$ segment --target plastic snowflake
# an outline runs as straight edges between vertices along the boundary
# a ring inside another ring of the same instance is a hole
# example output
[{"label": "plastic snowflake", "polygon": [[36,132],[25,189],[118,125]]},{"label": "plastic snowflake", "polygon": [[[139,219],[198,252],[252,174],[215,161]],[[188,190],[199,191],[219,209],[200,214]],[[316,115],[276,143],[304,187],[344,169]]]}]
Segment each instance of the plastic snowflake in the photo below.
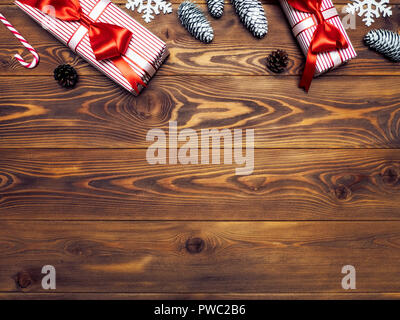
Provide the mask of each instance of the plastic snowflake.
[{"label": "plastic snowflake", "polygon": [[365,17],[361,20],[365,22],[366,26],[369,26],[375,21],[374,18],[379,18],[381,12],[383,17],[392,15],[392,11],[390,6],[388,6],[390,0],[352,0],[354,3],[348,3],[346,7],[346,12],[350,14],[356,14],[357,10],[360,17],[364,16]]},{"label": "plastic snowflake", "polygon": [[128,0],[127,5],[126,3],[126,8],[133,11],[137,6],[137,13],[144,13],[142,17],[146,23],[152,22],[150,21],[154,19],[154,14],[158,15],[161,11],[165,14],[172,12],[172,4],[164,0]]}]

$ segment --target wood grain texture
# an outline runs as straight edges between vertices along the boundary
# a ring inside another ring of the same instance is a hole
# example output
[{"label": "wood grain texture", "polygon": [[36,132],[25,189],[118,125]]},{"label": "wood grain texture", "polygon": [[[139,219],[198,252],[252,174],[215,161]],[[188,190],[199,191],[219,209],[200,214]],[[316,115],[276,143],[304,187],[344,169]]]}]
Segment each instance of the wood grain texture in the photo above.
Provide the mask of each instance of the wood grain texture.
[{"label": "wood grain texture", "polygon": [[400,147],[400,95],[398,77],[324,77],[314,80],[312,90],[307,94],[297,88],[298,79],[294,77],[277,77],[272,81],[263,77],[202,77],[198,76],[178,77],[156,77],[138,99],[103,76],[83,78],[74,90],[61,89],[51,76],[38,78],[32,77],[0,77],[2,92],[0,99],[0,148],[36,147],[55,148],[147,148],[146,135],[149,129],[160,128],[168,131],[168,121],[176,120],[180,130],[184,128],[201,129],[246,129],[251,128],[255,130],[255,148],[357,148],[361,147],[396,148]]},{"label": "wood grain texture", "polygon": [[[269,32],[266,38],[260,40],[256,39],[242,26],[231,5],[227,5],[223,18],[212,22],[215,32],[215,41],[207,46],[192,38],[186,30],[179,23],[175,13],[178,5],[174,5],[174,13],[157,18],[151,23],[146,25],[150,30],[167,42],[171,55],[166,63],[157,74],[157,76],[172,75],[261,75],[275,76],[265,66],[266,58],[271,51],[280,48],[286,50],[291,58],[286,75],[300,75],[304,67],[304,58],[295,39],[292,35],[284,14],[278,4],[266,5],[269,22]],[[37,68],[28,72],[12,57],[16,51],[28,57],[27,53],[10,33],[4,31],[0,35],[0,75],[50,75],[56,66],[66,62],[76,67],[80,75],[99,75],[100,73],[72,52],[38,25],[17,7],[8,6],[1,10],[39,52],[41,56],[41,62]],[[363,44],[362,39],[369,29],[357,17],[355,30],[349,29],[348,34],[359,56],[346,65],[326,74],[325,76],[344,75],[400,75],[400,68],[394,63],[384,59],[378,54],[370,50]],[[388,29],[395,30],[399,28],[400,16],[399,6],[393,6],[393,17],[377,19],[374,28],[384,27]],[[141,21],[140,14],[130,12],[132,16]],[[344,5],[340,5],[336,8],[341,13]]]},{"label": "wood grain texture", "polygon": [[[357,272],[357,289],[353,292],[399,292],[400,282],[396,280],[400,271],[400,222],[205,222],[168,222],[162,223],[140,222],[19,222],[1,221],[0,256],[0,292],[45,292],[41,287],[41,267],[49,263],[57,269],[57,291],[65,292],[171,293],[213,293],[228,292],[255,293],[259,292],[286,293],[345,293],[341,287],[342,267],[348,264],[355,265]],[[196,253],[189,253],[186,247],[187,240],[197,237],[204,241],[204,249]]]},{"label": "wood grain texture", "polygon": [[382,219],[400,220],[400,150],[255,150],[255,172],[250,176],[235,176],[235,165],[149,165],[146,161],[146,150],[0,150],[0,220],[18,219],[75,220],[253,220],[374,220]]},{"label": "wood grain texture", "polygon": [[400,300],[400,294],[395,292],[389,293],[371,293],[349,292],[337,293],[333,292],[307,293],[249,293],[192,293],[188,294],[172,293],[97,293],[93,292],[89,293],[76,292],[72,293],[49,293],[39,292],[35,293],[34,292],[14,292],[0,293],[0,300],[198,300],[202,301],[207,300],[294,300],[347,300],[351,299],[358,300]]},{"label": "wood grain texture", "polygon": [[[280,7],[273,0],[263,0],[270,24],[270,32],[264,40],[255,40],[241,24],[228,3],[222,20],[212,20],[217,39],[210,45],[204,45],[191,38],[176,19],[178,1],[174,0],[174,14],[159,17],[146,26],[168,43],[172,54],[139,98],[133,97],[72,53],[13,5],[11,0],[0,0],[0,10],[39,51],[42,59],[38,68],[27,71],[11,58],[15,52],[27,54],[9,32],[0,32],[0,299],[352,299],[400,299],[399,265],[400,251],[400,67],[364,47],[361,39],[369,29],[357,17],[357,29],[347,31],[359,55],[356,59],[314,81],[309,95],[297,88],[304,60]],[[256,129],[255,173],[243,177],[235,175],[236,165],[149,165],[146,161],[146,133],[153,128],[167,129],[170,120],[178,121],[179,128]],[[75,90],[62,90],[51,77],[53,69],[60,63],[71,63],[78,71],[82,79]],[[270,51],[279,48],[287,50],[291,59],[287,72],[278,77],[265,69],[265,58]],[[48,263],[57,268],[57,291],[50,293],[41,289],[41,267]],[[357,290],[346,292],[341,287],[342,265],[353,264],[357,270]],[[394,17],[379,20],[372,26],[398,30],[400,21],[400,0],[392,0]],[[334,1],[340,13],[346,0]],[[122,8],[126,0],[116,0]],[[140,21],[139,14],[131,14]]]}]

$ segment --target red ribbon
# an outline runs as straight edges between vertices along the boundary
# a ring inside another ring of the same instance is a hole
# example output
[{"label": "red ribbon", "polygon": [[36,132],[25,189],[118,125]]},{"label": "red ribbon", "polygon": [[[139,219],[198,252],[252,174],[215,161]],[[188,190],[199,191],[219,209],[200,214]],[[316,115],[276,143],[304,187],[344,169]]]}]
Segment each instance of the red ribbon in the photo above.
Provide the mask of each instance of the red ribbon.
[{"label": "red ribbon", "polygon": [[299,87],[303,88],[308,92],[310,86],[315,73],[317,56],[318,53],[336,50],[349,47],[345,38],[338,28],[332,24],[326,21],[322,13],[321,8],[322,0],[287,0],[292,7],[300,11],[310,13],[315,15],[317,21],[317,25],[310,44],[307,56],[305,68],[300,82]]},{"label": "red ribbon", "polygon": [[97,61],[109,59],[113,62],[132,86],[137,93],[139,93],[138,84],[140,84],[144,87],[147,87],[140,77],[134,72],[130,66],[122,57],[127,50],[132,37],[132,32],[122,27],[110,24],[98,22],[94,22],[86,15],[82,11],[79,0],[18,0],[22,3],[38,9],[43,12],[50,6],[54,7],[55,11],[55,17],[64,21],[79,21],[88,28],[88,32],[91,46]]}]

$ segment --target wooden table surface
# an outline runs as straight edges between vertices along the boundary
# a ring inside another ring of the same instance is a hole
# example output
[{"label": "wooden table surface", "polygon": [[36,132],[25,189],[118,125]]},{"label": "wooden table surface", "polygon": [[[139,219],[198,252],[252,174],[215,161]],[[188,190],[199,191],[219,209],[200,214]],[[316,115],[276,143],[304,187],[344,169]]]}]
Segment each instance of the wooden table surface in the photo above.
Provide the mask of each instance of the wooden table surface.
[{"label": "wooden table surface", "polygon": [[[11,0],[0,0],[0,10],[41,54],[40,66],[32,70],[23,69],[12,57],[16,52],[27,54],[15,38],[1,26],[0,40],[0,298],[198,298],[293,298],[400,298],[400,67],[363,46],[362,38],[369,29],[357,17],[357,28],[347,31],[358,54],[357,59],[315,80],[308,95],[296,87],[305,61],[279,6],[271,1],[263,1],[269,20],[269,32],[266,38],[257,40],[242,26],[228,2],[222,20],[211,20],[215,30],[214,43],[206,45],[194,40],[179,23],[176,16],[177,0],[173,14],[157,16],[147,27],[169,44],[171,56],[138,99],[126,92],[66,48],[12,4]],[[251,176],[235,176],[234,165],[149,165],[146,161],[146,133],[153,128],[167,129],[170,120],[178,121],[178,128],[255,129],[255,170]],[[55,66],[68,62],[77,69],[81,80],[74,90],[61,89],[51,76]],[[265,69],[266,55],[278,48],[286,50],[291,58],[288,70],[279,76]],[[57,270],[57,290],[47,291],[41,288],[41,267],[52,264]],[[374,26],[397,30],[400,22],[399,0],[392,0],[393,17],[378,19]],[[342,290],[343,265],[354,265],[357,273],[355,290]],[[340,13],[346,0],[335,2]],[[140,21],[140,14],[130,13]],[[125,0],[117,0],[122,8]]]}]

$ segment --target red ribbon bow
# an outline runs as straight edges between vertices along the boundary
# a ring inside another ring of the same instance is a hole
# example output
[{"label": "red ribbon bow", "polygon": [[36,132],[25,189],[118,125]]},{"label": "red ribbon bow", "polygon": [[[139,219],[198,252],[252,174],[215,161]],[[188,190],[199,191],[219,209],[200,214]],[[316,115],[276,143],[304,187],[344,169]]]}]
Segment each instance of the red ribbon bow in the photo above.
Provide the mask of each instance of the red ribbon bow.
[{"label": "red ribbon bow", "polygon": [[46,14],[46,9],[50,6],[55,9],[55,17],[64,21],[79,21],[88,28],[88,32],[91,46],[97,61],[109,59],[113,62],[132,86],[137,93],[139,93],[137,85],[140,84],[145,87],[146,85],[138,75],[134,72],[130,66],[122,57],[127,50],[132,37],[132,32],[122,27],[106,23],[94,22],[86,15],[82,11],[79,0],[18,0],[22,3],[38,9]]},{"label": "red ribbon bow", "polygon": [[292,7],[300,11],[314,14],[317,21],[317,26],[312,38],[307,55],[306,63],[302,78],[299,85],[301,87],[308,91],[315,73],[317,56],[318,53],[323,52],[331,51],[348,47],[348,43],[338,28],[332,24],[326,21],[321,11],[321,6],[322,0],[287,0]]}]

